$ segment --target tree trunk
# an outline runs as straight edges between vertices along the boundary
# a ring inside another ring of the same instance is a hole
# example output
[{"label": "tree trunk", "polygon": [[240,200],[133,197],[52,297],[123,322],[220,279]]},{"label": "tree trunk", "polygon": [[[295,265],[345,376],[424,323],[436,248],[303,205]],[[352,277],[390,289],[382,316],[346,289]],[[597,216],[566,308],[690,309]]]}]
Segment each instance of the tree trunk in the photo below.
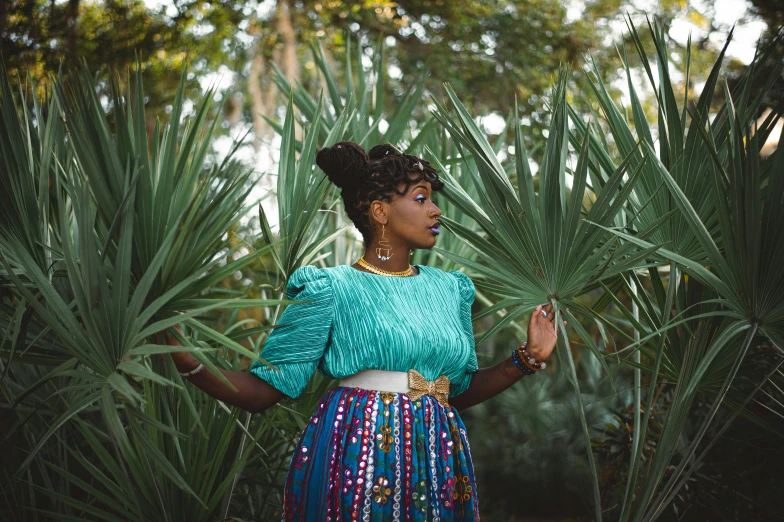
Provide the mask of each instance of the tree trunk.
[{"label": "tree trunk", "polygon": [[39,43],[40,31],[38,18],[36,10],[35,0],[28,0],[24,6],[24,12],[30,26],[29,35],[33,43],[29,48],[28,54],[22,62],[27,62],[27,71],[35,76],[37,65],[37,52],[35,47],[35,43]]},{"label": "tree trunk", "polygon": [[0,59],[4,59],[4,41],[5,37],[7,16],[6,7],[6,1],[0,1]]},{"label": "tree trunk", "polygon": [[[299,82],[301,78],[300,73],[300,66],[297,55],[297,45],[296,34],[293,25],[291,7],[287,0],[278,0],[276,16],[276,27],[279,37],[282,42],[282,47],[278,49],[280,53],[278,63],[284,75],[292,85]],[[295,125],[295,138],[299,140],[303,138],[302,128]]]},{"label": "tree trunk", "polygon": [[73,66],[77,66],[79,62],[79,58],[77,48],[77,30],[79,10],[79,0],[68,0],[68,6],[67,35],[67,48],[68,58]]},{"label": "tree trunk", "polygon": [[[295,31],[293,25],[290,7],[287,0],[278,0],[275,14],[271,24],[279,43],[273,51],[272,61],[278,66],[286,79],[293,84],[300,81],[300,69],[297,57],[297,44]],[[272,118],[279,102],[279,95],[277,87],[273,81],[269,81],[266,86],[264,101],[264,105],[271,112],[267,115]],[[301,130],[298,126],[295,130],[297,139],[301,138]],[[275,73],[270,66],[266,72],[271,75]]]},{"label": "tree trunk", "polygon": [[275,25],[276,30],[283,45],[280,49],[280,59],[279,63],[282,71],[289,81],[299,81],[300,77],[300,69],[297,57],[297,42],[290,9],[287,0],[279,0],[277,6]]},{"label": "tree trunk", "polygon": [[[253,146],[256,153],[258,153],[261,147],[262,140],[269,131],[268,126],[262,115],[268,115],[268,108],[265,104],[262,91],[261,78],[265,61],[261,49],[257,48],[251,63],[248,81],[248,92],[251,104],[251,115],[255,138],[253,142]],[[261,40],[259,40],[259,47],[261,44]]]},{"label": "tree trunk", "polygon": [[[255,134],[254,149],[258,153],[264,138],[269,134],[270,130],[263,116],[273,118],[279,101],[277,86],[269,77],[262,81],[262,77],[266,74],[274,74],[271,68],[266,63],[262,47],[267,39],[264,34],[258,34],[257,48],[252,61],[248,81],[248,93],[250,98],[253,126]],[[290,4],[285,0],[278,0],[276,9],[270,24],[278,42],[272,54],[272,62],[276,64],[288,80],[293,83],[300,80],[300,69],[297,57],[297,45],[296,34],[293,24]],[[301,129],[297,128],[296,132],[297,137],[301,138]]]}]

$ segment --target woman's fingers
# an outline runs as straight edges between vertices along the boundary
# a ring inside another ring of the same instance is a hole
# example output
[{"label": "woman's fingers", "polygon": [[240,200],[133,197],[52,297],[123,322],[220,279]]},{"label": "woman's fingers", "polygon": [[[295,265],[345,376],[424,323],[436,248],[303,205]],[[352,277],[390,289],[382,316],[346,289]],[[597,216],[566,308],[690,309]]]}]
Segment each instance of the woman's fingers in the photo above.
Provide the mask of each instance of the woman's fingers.
[{"label": "woman's fingers", "polygon": [[[554,332],[556,330],[555,319],[556,315],[552,303],[548,303],[545,305],[538,305],[532,314],[530,320],[530,324],[532,325],[536,323],[543,327],[545,326],[552,327]],[[565,317],[563,310],[558,310],[561,318]],[[568,324],[566,320],[562,320],[564,327]]]},{"label": "woman's fingers", "polygon": [[542,321],[546,324],[548,323],[553,324],[554,318],[553,307],[551,303],[546,305],[538,305],[532,315],[531,320]]},{"label": "woman's fingers", "polygon": [[[538,305],[534,311],[531,317],[531,321],[545,321],[550,324],[554,326],[555,320],[555,316],[553,304],[549,303],[545,305]],[[566,316],[563,311],[559,309],[559,313],[562,318]],[[567,325],[567,321],[564,320],[562,324]]]}]

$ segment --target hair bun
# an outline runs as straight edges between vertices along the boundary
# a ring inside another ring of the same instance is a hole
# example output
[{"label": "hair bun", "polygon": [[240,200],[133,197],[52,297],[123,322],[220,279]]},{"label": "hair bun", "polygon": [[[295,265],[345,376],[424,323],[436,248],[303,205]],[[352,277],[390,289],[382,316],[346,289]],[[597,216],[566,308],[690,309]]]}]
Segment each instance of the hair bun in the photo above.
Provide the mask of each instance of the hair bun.
[{"label": "hair bun", "polygon": [[369,159],[367,154],[363,148],[354,142],[340,142],[330,147],[321,149],[316,155],[316,163],[325,173],[332,183],[343,189],[357,186],[366,176]]},{"label": "hair bun", "polygon": [[381,159],[388,156],[393,155],[400,155],[401,153],[398,149],[391,144],[387,143],[377,145],[370,149],[369,153],[369,157],[371,161]]}]

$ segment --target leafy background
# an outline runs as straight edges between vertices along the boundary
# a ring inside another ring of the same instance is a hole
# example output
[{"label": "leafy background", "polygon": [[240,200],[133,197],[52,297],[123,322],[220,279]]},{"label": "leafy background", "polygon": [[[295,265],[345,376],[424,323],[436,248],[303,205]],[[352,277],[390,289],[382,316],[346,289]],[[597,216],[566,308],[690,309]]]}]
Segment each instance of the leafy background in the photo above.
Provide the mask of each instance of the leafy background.
[{"label": "leafy background", "polygon": [[[489,520],[777,520],[784,511],[776,477],[782,463],[781,254],[783,153],[773,154],[781,88],[781,10],[774,2],[752,1],[748,16],[766,21],[759,58],[749,66],[721,52],[730,28],[718,24],[715,5],[663,1],[651,7],[622,2],[587,2],[578,18],[562,2],[185,2],[162,4],[75,1],[2,3],[0,33],[5,71],[0,102],[2,159],[0,233],[1,436],[8,451],[1,457],[0,512],[8,520],[265,520],[279,518],[282,485],[294,444],[316,401],[332,383],[316,375],[302,397],[255,416],[223,405],[181,381],[154,335],[182,320],[188,345],[209,368],[245,369],[258,355],[283,306],[285,278],[298,266],[352,263],[361,250],[335,192],[313,166],[314,151],[339,139],[392,143],[439,163],[448,184],[438,201],[447,219],[436,250],[415,252],[414,262],[467,271],[478,287],[474,320],[481,366],[502,359],[525,334],[526,315],[534,303],[550,299],[571,314],[550,370],[463,414],[469,428],[484,516]],[[671,35],[685,19],[700,29],[690,47]]]}]

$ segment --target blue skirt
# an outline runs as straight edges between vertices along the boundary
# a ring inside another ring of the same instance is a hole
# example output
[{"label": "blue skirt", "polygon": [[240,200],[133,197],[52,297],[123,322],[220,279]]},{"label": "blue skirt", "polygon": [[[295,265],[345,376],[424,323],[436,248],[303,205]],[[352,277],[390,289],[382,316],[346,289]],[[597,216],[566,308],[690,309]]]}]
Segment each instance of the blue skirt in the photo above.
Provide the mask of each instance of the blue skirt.
[{"label": "blue skirt", "polygon": [[284,495],[284,520],[315,522],[352,520],[375,521],[479,521],[477,493],[465,427],[456,410],[451,407],[444,407],[432,396],[426,395],[415,401],[402,394],[366,390],[358,388],[337,387],[328,391],[317,407],[302,435],[289,468]]}]

